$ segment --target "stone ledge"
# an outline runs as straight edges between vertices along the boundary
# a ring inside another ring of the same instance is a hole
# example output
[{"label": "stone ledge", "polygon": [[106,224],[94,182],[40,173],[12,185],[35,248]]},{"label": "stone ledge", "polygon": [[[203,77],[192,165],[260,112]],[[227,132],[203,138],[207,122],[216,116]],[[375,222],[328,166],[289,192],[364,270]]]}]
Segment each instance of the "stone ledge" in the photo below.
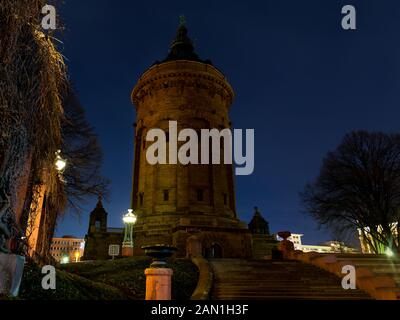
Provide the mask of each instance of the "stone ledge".
[{"label": "stone ledge", "polygon": [[192,257],[192,261],[197,267],[199,271],[199,278],[197,286],[190,300],[209,300],[213,282],[214,275],[211,267],[208,261],[204,258],[200,256]]},{"label": "stone ledge", "polygon": [[342,271],[342,267],[346,265],[351,265],[355,266],[357,271],[356,275],[357,287],[367,293],[372,297],[378,300],[400,300],[399,288],[398,288],[393,276],[387,275],[380,275],[375,273],[366,267],[358,266],[356,262],[351,260],[350,256],[343,260],[338,259],[338,255],[332,254],[306,253],[298,251],[289,252],[285,257],[287,259],[291,259],[314,265],[322,269],[330,272],[341,278],[343,277]]}]

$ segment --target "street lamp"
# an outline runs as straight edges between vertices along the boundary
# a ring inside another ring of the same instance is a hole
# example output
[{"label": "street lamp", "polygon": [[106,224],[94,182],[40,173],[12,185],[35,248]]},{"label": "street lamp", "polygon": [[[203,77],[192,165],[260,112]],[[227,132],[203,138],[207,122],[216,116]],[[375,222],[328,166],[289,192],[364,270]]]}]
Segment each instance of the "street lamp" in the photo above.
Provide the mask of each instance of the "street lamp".
[{"label": "street lamp", "polygon": [[57,170],[59,173],[63,173],[65,169],[67,164],[67,160],[63,159],[60,154],[61,154],[61,150],[58,150],[56,153],[55,166]]},{"label": "street lamp", "polygon": [[63,255],[61,259],[61,264],[69,264],[70,260],[70,259],[68,255]]},{"label": "street lamp", "polygon": [[132,256],[133,254],[133,245],[134,247],[133,238],[133,227],[137,220],[137,216],[134,213],[132,209],[129,209],[127,214],[124,215],[123,220],[123,221],[125,225],[125,232],[123,244],[122,246],[123,250],[123,256]]},{"label": "street lamp", "polygon": [[137,219],[136,215],[134,214],[132,209],[129,209],[127,214],[123,217],[123,220],[125,224],[132,224],[132,225],[136,223]]}]

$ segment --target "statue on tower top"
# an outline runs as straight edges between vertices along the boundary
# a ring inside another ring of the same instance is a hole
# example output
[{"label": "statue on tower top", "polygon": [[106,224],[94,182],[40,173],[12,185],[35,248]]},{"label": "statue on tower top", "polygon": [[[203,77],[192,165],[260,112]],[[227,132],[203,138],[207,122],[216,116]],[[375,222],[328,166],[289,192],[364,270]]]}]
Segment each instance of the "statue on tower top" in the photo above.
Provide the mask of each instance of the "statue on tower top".
[{"label": "statue on tower top", "polygon": [[185,15],[181,15],[179,16],[180,26],[185,26],[186,24],[186,19]]}]

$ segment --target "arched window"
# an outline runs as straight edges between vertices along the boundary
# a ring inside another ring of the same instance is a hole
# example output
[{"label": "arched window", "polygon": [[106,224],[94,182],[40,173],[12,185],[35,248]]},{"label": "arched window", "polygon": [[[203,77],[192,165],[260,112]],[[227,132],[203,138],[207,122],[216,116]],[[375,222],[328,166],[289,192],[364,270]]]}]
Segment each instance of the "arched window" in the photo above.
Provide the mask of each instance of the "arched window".
[{"label": "arched window", "polygon": [[163,192],[163,196],[164,202],[168,202],[169,200],[169,190],[164,190]]},{"label": "arched window", "polygon": [[202,189],[198,189],[197,192],[197,201],[201,202],[204,201],[204,190]]},{"label": "arched window", "polygon": [[208,248],[203,248],[203,255],[205,258],[212,259],[218,259],[223,258],[223,252],[222,248],[219,244],[215,243],[210,247]]},{"label": "arched window", "polygon": [[211,246],[210,254],[211,252],[211,257],[214,258],[222,258],[223,256],[222,247],[218,244],[216,243]]},{"label": "arched window", "polygon": [[144,193],[139,193],[139,206],[142,207],[144,203]]}]

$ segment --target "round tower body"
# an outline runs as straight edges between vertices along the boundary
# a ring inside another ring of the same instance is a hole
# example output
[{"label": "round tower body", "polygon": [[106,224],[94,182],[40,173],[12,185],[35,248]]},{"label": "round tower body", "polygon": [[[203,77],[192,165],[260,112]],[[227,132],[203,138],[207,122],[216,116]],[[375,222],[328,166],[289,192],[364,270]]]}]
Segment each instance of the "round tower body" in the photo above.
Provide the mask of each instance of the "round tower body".
[{"label": "round tower body", "polygon": [[[199,133],[199,144],[201,129],[231,129],[229,110],[234,97],[234,92],[222,73],[209,63],[192,56],[186,60],[187,52],[181,52],[176,47],[171,50],[179,59],[171,57],[164,62],[154,65],[142,75],[132,92],[132,100],[136,108],[137,115],[135,127],[132,206],[138,217],[135,227],[135,254],[142,254],[140,247],[144,245],[166,244],[178,247],[178,256],[191,255],[186,251],[188,238],[195,234],[201,243],[203,254],[210,257],[251,257],[251,237],[246,225],[237,219],[233,166],[229,164],[179,164],[150,164],[147,160],[146,153],[152,143],[145,140],[150,129],[162,129],[166,134],[167,163],[171,163],[168,153],[170,144],[175,142],[181,130],[190,128]],[[177,122],[177,132],[170,132],[170,122]],[[186,142],[177,142],[178,149]],[[223,155],[223,139],[221,139],[221,154]],[[199,163],[201,158],[201,149],[199,145]]]}]

